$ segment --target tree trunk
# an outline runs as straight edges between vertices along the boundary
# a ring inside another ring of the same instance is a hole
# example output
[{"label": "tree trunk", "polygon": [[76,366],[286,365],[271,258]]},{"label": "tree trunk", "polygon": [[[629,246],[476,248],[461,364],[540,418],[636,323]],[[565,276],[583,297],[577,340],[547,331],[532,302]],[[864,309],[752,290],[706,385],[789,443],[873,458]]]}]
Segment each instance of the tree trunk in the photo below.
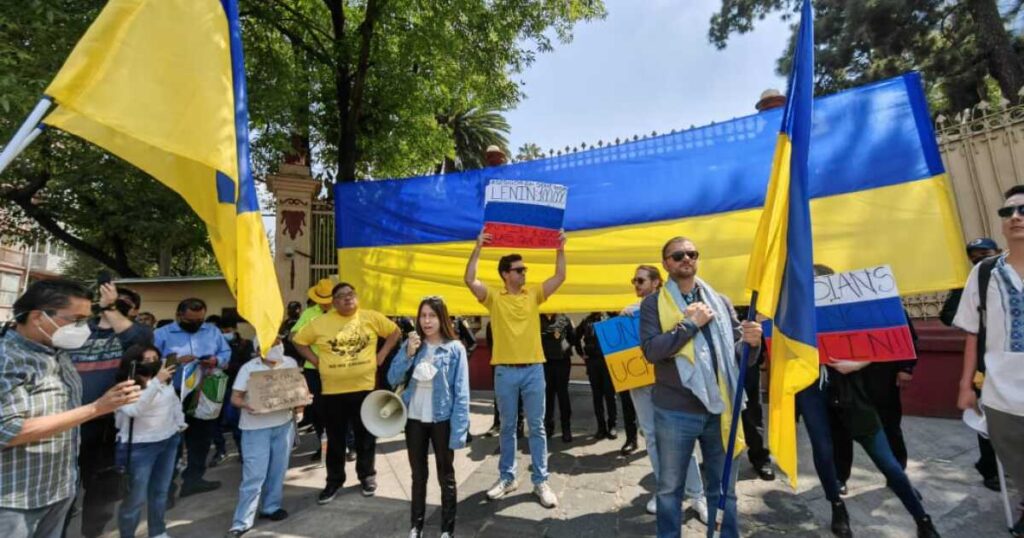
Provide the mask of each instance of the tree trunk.
[{"label": "tree trunk", "polygon": [[995,0],[968,0],[967,5],[978,28],[977,37],[983,53],[988,61],[989,72],[997,81],[1004,96],[1013,104],[1021,103],[1021,92],[1024,87],[1024,61],[1016,54]]}]

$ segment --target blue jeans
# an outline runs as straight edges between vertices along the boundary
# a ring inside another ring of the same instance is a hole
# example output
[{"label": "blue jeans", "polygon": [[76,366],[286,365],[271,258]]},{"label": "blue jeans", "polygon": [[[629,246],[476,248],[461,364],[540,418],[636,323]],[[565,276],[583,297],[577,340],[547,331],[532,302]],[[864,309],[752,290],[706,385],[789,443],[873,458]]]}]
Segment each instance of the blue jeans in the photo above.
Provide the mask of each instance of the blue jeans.
[{"label": "blue jeans", "polygon": [[796,394],[796,408],[798,413],[802,418],[811,443],[813,461],[817,475],[825,493],[826,498],[832,503],[840,501],[839,488],[839,482],[833,454],[833,444],[830,419],[826,392],[822,390],[817,381]]},{"label": "blue jeans", "polygon": [[[133,443],[130,468],[132,480],[130,491],[120,506],[118,514],[119,531],[122,538],[129,538],[133,537],[140,521],[143,504],[147,505],[148,536],[152,537],[160,535],[166,532],[165,516],[168,493],[177,458],[177,451],[182,436],[176,432],[173,436],[161,441],[146,443]],[[127,444],[117,443],[117,462],[123,465],[127,458]]]},{"label": "blue jeans", "polygon": [[239,491],[239,500],[235,511],[231,530],[247,530],[253,526],[257,510],[265,514],[271,514],[281,508],[285,474],[288,469],[294,422],[290,421],[282,425],[270,428],[242,430],[243,473]]},{"label": "blue jeans", "polygon": [[[719,415],[699,414],[666,410],[655,406],[655,435],[659,447],[658,454],[659,475],[657,497],[657,536],[661,538],[681,536],[683,492],[695,444],[699,439],[706,468],[705,474],[709,521],[707,536],[712,537],[721,493],[721,481],[725,460],[725,452]],[[721,533],[722,538],[739,538],[739,530],[735,488],[738,466],[733,465],[726,499],[725,512]]]},{"label": "blue jeans", "polygon": [[[629,390],[635,408],[638,424],[645,438],[646,446],[656,483],[659,478],[659,471],[657,445],[655,430],[654,406],[652,401],[653,385]],[[703,481],[695,453],[691,458],[685,481],[685,496],[692,499],[703,498],[705,494],[703,486]]]},{"label": "blue jeans", "polygon": [[517,465],[516,457],[517,453],[516,418],[521,397],[529,429],[529,444],[532,461],[532,483],[536,485],[544,482],[548,479],[547,454],[547,443],[544,425],[545,401],[545,392],[546,388],[543,365],[539,363],[520,367],[501,365],[495,366],[495,393],[501,419],[499,471],[501,480],[515,480]]},{"label": "blue jeans", "polygon": [[855,439],[865,450],[877,468],[886,478],[888,487],[893,490],[910,514],[916,519],[921,519],[927,515],[903,468],[895,456],[888,442],[884,429],[880,427],[870,436],[855,437]]}]

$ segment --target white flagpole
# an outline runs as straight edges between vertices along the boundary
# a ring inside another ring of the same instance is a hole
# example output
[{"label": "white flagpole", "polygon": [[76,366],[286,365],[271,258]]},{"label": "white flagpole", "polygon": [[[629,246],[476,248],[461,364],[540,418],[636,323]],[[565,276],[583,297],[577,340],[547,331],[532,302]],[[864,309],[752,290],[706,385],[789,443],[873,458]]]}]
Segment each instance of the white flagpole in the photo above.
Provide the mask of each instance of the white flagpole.
[{"label": "white flagpole", "polygon": [[999,477],[1001,493],[1004,507],[1005,515],[1007,522],[1007,528],[1012,529],[1014,525],[1011,506],[1009,498],[1002,464],[998,457],[996,458],[998,477]]},{"label": "white flagpole", "polygon": [[2,173],[9,165],[41,131],[39,127],[39,122],[52,105],[52,101],[48,98],[44,96],[35,107],[29,116],[12,138],[0,154],[0,173]]}]

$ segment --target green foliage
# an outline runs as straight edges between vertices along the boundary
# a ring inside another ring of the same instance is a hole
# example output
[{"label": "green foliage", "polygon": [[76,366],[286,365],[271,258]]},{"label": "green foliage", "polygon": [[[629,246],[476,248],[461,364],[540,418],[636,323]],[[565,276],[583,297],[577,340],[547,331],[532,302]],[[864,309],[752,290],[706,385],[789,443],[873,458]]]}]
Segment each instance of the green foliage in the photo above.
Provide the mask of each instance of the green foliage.
[{"label": "green foliage", "polygon": [[[406,176],[431,172],[440,160],[452,155],[468,165],[481,144],[506,145],[507,124],[494,111],[508,109],[523,97],[514,77],[557,41],[569,41],[574,24],[605,15],[599,0],[245,0],[241,2],[255,171],[259,176],[272,171],[285,158],[306,162],[323,181]],[[171,274],[208,274],[216,271],[204,226],[180,197],[131,166],[75,138],[48,130],[0,177],[0,237],[25,241],[46,233],[124,276],[151,275],[159,271]],[[8,141],[106,2],[102,0],[22,0],[0,3],[0,144]],[[70,272],[92,273],[88,263],[72,260]]]},{"label": "green foliage", "polygon": [[[1024,62],[1021,36],[1012,36],[1016,41],[1016,55],[1002,56],[1003,62],[993,61],[998,55],[1008,53],[1004,43],[993,43],[988,37],[1006,32],[1003,22],[996,16],[994,21],[979,17],[988,9],[994,9],[994,0],[967,0],[952,2],[945,0],[815,0],[816,70],[815,84],[818,92],[829,93],[915,70],[923,73],[933,113],[957,112],[989,97],[987,80],[998,79],[1008,87],[1017,85]],[[723,0],[720,11],[712,17],[709,40],[718,47],[724,49],[731,34],[750,32],[757,22],[776,12],[793,21],[802,0]],[[778,63],[778,73],[788,75],[793,50],[791,45]],[[1021,7],[1022,2],[1017,0],[1007,17],[1012,17]],[[1002,91],[1011,102],[1016,100],[1015,92]]]}]

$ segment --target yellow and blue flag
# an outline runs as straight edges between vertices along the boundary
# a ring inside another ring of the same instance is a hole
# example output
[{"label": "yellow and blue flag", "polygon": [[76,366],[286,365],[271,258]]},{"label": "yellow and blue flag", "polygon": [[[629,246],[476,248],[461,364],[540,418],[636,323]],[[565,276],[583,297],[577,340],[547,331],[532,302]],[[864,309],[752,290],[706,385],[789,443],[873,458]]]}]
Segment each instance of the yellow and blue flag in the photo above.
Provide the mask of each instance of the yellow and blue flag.
[{"label": "yellow and blue flag", "polygon": [[81,137],[135,165],[182,196],[207,226],[211,245],[242,317],[254,326],[264,352],[273,345],[284,312],[250,165],[247,99],[241,33],[237,0],[111,0],[81,39],[46,92],[58,107],[43,122]]},{"label": "yellow and blue flag", "polygon": [[771,346],[768,433],[768,445],[780,469],[786,473],[792,486],[797,486],[797,464],[795,394],[817,380],[819,364],[814,291],[812,231],[809,188],[813,95],[813,13],[810,0],[804,0],[792,69],[789,79],[788,99],[784,110],[763,212],[758,226],[747,276],[747,285],[757,294],[755,310],[773,321],[773,341]]}]

